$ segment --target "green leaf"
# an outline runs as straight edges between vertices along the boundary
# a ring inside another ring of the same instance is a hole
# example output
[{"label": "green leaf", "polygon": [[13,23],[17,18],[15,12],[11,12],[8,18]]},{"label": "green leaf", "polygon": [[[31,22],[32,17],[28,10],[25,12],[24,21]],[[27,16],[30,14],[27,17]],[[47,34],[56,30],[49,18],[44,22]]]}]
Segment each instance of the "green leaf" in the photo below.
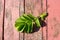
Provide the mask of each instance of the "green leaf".
[{"label": "green leaf", "polygon": [[23,32],[26,26],[26,24],[25,24],[21,31],[19,32]]},{"label": "green leaf", "polygon": [[28,27],[27,33],[31,33],[33,29],[33,26],[32,21],[31,23],[27,23]]},{"label": "green leaf", "polygon": [[32,19],[25,14],[22,16],[27,20],[32,21]]},{"label": "green leaf", "polygon": [[38,28],[39,27],[41,26],[38,18],[35,18],[35,22]]},{"label": "green leaf", "polygon": [[21,18],[19,18],[14,22],[25,22],[23,21],[24,19],[21,20]]},{"label": "green leaf", "polygon": [[15,22],[15,27],[18,31],[23,32],[23,31],[29,33],[31,32],[32,28],[32,24],[33,20],[32,22],[33,19],[32,19],[28,16],[25,14],[24,14],[18,18]]},{"label": "green leaf", "polygon": [[28,15],[27,16],[34,20],[35,17],[31,14],[30,14]]},{"label": "green leaf", "polygon": [[46,11],[44,14],[43,12],[40,16],[42,21],[43,20],[44,20],[47,15]]},{"label": "green leaf", "polygon": [[27,23],[26,26],[24,30],[24,32],[26,32],[27,34],[28,27]]},{"label": "green leaf", "polygon": [[30,27],[31,29],[30,24],[27,23],[28,27],[27,33],[31,32],[30,31]]},{"label": "green leaf", "polygon": [[23,31],[25,27],[26,26],[22,24],[22,25],[16,27],[17,30],[21,32],[23,32]]},{"label": "green leaf", "polygon": [[17,27],[23,24],[26,24],[23,22],[16,22],[15,25],[15,27]]},{"label": "green leaf", "polygon": [[33,21],[30,26],[31,28],[30,32],[33,32]]},{"label": "green leaf", "polygon": [[[36,22],[37,27],[41,27],[41,23],[38,18],[33,16],[32,14],[27,14],[29,15],[26,14],[24,14],[18,18],[15,22],[15,27],[18,31],[23,32],[29,33],[33,32],[33,24],[35,24]],[[40,15],[41,20],[45,20],[44,19],[47,14],[45,13],[44,13]]]}]

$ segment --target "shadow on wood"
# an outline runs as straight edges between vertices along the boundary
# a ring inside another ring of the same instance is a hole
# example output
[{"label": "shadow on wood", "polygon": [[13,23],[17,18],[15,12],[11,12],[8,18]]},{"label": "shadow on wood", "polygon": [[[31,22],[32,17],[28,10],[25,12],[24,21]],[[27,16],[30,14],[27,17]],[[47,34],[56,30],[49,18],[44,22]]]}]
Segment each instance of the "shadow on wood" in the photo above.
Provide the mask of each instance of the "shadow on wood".
[{"label": "shadow on wood", "polygon": [[[47,23],[43,21],[45,20],[45,19],[48,15],[48,12],[46,16],[45,16],[44,20],[41,20],[41,18],[39,18],[40,23],[41,27],[43,27],[47,25]],[[35,24],[33,28],[33,32],[32,33],[39,31],[40,27],[39,29],[36,24]]]}]

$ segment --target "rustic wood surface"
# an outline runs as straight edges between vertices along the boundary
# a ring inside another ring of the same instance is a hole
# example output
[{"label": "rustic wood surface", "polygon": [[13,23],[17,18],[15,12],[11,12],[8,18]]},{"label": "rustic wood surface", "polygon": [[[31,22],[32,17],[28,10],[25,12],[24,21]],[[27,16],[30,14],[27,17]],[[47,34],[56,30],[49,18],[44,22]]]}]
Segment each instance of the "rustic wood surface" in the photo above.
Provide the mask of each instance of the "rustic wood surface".
[{"label": "rustic wood surface", "polygon": [[[59,3],[60,5],[60,0],[0,0],[0,40],[60,40],[60,6]],[[35,16],[37,16],[43,12],[47,12],[48,14],[48,16],[45,21],[46,25],[42,27],[37,29],[36,27],[34,30],[36,32],[28,34],[26,33],[21,33],[16,30],[14,26],[15,22],[16,19],[24,13],[24,12],[28,14],[31,13]]]},{"label": "rustic wood surface", "polygon": [[20,17],[19,16],[19,1],[17,0],[5,0],[5,15],[4,19],[5,17],[4,22],[4,40],[19,40],[19,33],[15,30],[14,25],[16,18]]},{"label": "rustic wood surface", "polygon": [[2,40],[3,34],[3,29],[2,31],[3,27],[3,13],[4,9],[3,11],[4,7],[4,0],[0,0],[0,40]]}]

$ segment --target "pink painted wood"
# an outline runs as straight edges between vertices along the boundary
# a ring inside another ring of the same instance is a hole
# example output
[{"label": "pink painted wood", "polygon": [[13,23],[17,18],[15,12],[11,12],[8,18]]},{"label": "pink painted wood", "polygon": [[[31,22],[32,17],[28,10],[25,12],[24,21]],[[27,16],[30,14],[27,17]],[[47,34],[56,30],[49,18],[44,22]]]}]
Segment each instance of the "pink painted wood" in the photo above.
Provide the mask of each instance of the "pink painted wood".
[{"label": "pink painted wood", "polygon": [[4,0],[0,0],[0,40],[2,40],[2,36],[3,28],[3,13],[4,9],[3,11],[4,7]]},{"label": "pink painted wood", "polygon": [[[24,0],[20,0],[19,3],[19,16],[21,16],[24,12]],[[19,33],[19,40],[24,40],[24,33]]]},{"label": "pink painted wood", "polygon": [[[48,36],[46,35],[48,35],[47,31],[48,33],[48,28],[47,24],[48,26],[47,21],[48,21],[47,18],[45,20],[46,26],[43,27],[43,40],[48,40]],[[43,12],[46,12],[47,14],[47,0],[43,0]]]},{"label": "pink painted wood", "polygon": [[19,17],[19,1],[17,0],[5,0],[5,13],[4,26],[4,40],[19,40],[19,32],[16,31],[14,27],[15,20]]},{"label": "pink painted wood", "polygon": [[[17,31],[14,27],[15,21],[21,14],[22,16],[22,14],[24,11],[24,0],[5,0],[5,11],[4,24],[4,40],[56,40],[60,40],[60,4],[59,6],[60,2],[59,3],[60,0],[56,1],[58,0],[53,0],[55,1],[51,0],[46,1],[48,0],[32,0],[34,1],[30,0],[25,0],[25,11],[28,15],[28,13],[33,13],[34,16],[38,16],[40,14],[45,11],[45,12],[48,11],[48,15],[49,14],[45,21],[46,24],[47,22],[47,25],[43,27],[41,27],[37,32],[36,30],[38,29],[35,29],[36,32],[29,34],[25,33],[21,33]],[[3,32],[2,34],[3,30],[3,20],[4,6],[4,0],[0,0],[0,40],[3,40],[2,38]]]},{"label": "pink painted wood", "polygon": [[24,1],[22,0],[5,0],[5,19],[4,24],[5,22],[4,27],[4,40],[23,40],[23,33],[19,33],[15,28],[14,26],[16,25],[14,25],[17,18],[21,15],[22,15],[22,14],[24,11],[24,4],[23,6]]},{"label": "pink painted wood", "polygon": [[49,12],[48,21],[48,40],[60,40],[60,0],[48,0],[48,14]]}]

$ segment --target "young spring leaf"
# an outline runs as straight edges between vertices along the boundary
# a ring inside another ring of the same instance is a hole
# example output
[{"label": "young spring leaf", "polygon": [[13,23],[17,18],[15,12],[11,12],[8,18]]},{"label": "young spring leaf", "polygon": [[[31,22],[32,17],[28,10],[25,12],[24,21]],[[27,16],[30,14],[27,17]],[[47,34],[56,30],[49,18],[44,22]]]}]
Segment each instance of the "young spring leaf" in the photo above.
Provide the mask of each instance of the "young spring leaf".
[{"label": "young spring leaf", "polygon": [[35,18],[35,22],[38,28],[39,27],[41,26],[38,18]]},{"label": "young spring leaf", "polygon": [[33,32],[33,25],[32,21],[29,25],[28,23],[28,28],[27,33],[29,33]]},{"label": "young spring leaf", "polygon": [[27,16],[34,20],[35,17],[31,14],[28,14]]},{"label": "young spring leaf", "polygon": [[[26,15],[28,14],[24,14],[18,18],[15,22],[15,28],[20,32],[24,32],[29,33],[33,32],[33,24],[35,24],[36,22],[37,27],[41,27],[41,21],[40,23],[39,18],[35,17],[31,14]],[[46,15],[48,14],[44,13],[40,15],[41,20],[44,20]]]},{"label": "young spring leaf", "polygon": [[33,32],[30,30],[33,30],[32,25],[33,20],[32,22],[33,19],[30,18],[28,14],[28,16],[25,14],[24,14],[18,18],[15,22],[15,27],[18,31],[23,32],[28,32],[26,33]]},{"label": "young spring leaf", "polygon": [[44,20],[47,15],[47,13],[42,13],[40,16],[41,20]]},{"label": "young spring leaf", "polygon": [[22,28],[26,28],[24,26],[26,25],[21,24],[15,28],[17,29],[17,30],[22,32],[24,29]]}]

